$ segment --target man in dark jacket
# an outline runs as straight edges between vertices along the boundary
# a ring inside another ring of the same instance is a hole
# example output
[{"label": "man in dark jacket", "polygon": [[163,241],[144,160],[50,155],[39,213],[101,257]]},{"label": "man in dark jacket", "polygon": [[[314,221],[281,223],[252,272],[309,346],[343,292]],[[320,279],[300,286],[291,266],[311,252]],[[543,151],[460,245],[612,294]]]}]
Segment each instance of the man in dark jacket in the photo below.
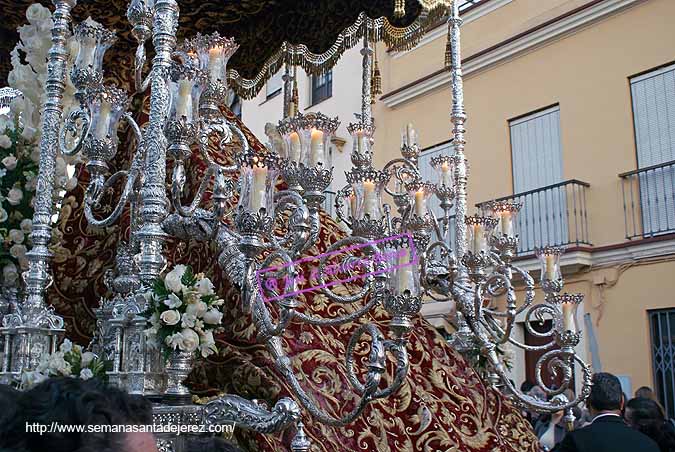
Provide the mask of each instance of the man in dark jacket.
[{"label": "man in dark jacket", "polygon": [[593,419],[590,425],[568,433],[563,440],[552,451],[557,452],[659,452],[659,447],[655,442],[645,435],[631,428],[624,423],[621,413],[624,402],[620,381],[613,375],[606,373],[599,373],[594,375],[592,381],[593,385],[587,404]]}]

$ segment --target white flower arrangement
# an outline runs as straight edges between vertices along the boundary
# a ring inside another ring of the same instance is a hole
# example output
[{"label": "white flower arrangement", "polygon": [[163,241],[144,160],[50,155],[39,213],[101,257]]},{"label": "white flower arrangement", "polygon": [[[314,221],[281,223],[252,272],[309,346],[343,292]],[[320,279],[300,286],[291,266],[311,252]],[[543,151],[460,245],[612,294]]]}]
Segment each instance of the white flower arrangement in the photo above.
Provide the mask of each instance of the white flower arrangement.
[{"label": "white flower arrangement", "polygon": [[[33,199],[37,186],[39,151],[41,106],[44,102],[44,87],[47,77],[47,59],[51,43],[52,16],[50,10],[36,2],[26,9],[27,24],[18,28],[20,40],[11,53],[12,69],[8,76],[8,85],[23,92],[23,97],[15,98],[8,111],[0,112],[0,266],[3,286],[15,286],[19,280],[13,276],[28,267],[26,252],[30,244],[29,237],[32,229]],[[77,162],[79,157],[75,156],[67,161],[58,156],[56,163],[56,198],[63,196],[63,190],[75,188],[78,179],[68,174],[68,166]],[[75,89],[68,80],[63,100],[65,115],[80,104],[74,97]],[[67,63],[72,65],[77,49],[77,43],[74,37],[68,39],[71,60]],[[20,57],[20,51],[24,54],[24,63]]]},{"label": "white flower arrangement", "polygon": [[84,351],[81,346],[74,344],[66,338],[55,353],[43,355],[38,366],[35,371],[26,371],[21,373],[20,389],[25,390],[29,389],[50,377],[59,376],[67,376],[80,378],[86,380],[95,377],[102,378],[106,378],[104,361],[100,359],[93,353]]},{"label": "white flower arrangement", "polygon": [[206,357],[218,351],[212,334],[219,331],[223,315],[222,308],[224,301],[216,296],[212,282],[201,273],[195,275],[190,266],[176,265],[165,277],[156,280],[152,290],[145,295],[148,305],[145,315],[151,326],[144,331],[150,343],[155,346],[161,346],[166,356],[174,350],[197,354]]}]

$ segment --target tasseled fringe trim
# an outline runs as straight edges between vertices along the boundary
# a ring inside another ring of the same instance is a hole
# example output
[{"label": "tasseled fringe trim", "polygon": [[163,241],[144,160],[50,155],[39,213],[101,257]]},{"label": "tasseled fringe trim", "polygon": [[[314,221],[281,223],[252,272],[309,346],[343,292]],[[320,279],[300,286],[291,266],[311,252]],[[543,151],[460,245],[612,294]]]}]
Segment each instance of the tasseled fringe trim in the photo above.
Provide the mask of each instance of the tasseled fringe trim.
[{"label": "tasseled fringe trim", "polygon": [[341,32],[330,49],[321,54],[312,53],[304,44],[294,45],[284,41],[280,47],[265,63],[262,69],[254,79],[242,78],[234,68],[227,71],[228,85],[243,99],[250,99],[256,96],[265,83],[285,64],[302,67],[309,75],[320,75],[333,68],[344,52],[360,43],[366,30],[370,39],[374,41],[383,41],[391,50],[402,51],[409,50],[416,46],[429,28],[444,16],[447,10],[447,6],[442,0],[431,10],[425,11],[408,27],[400,28],[394,27],[387,18],[370,19],[363,11],[358,17],[356,22]]}]

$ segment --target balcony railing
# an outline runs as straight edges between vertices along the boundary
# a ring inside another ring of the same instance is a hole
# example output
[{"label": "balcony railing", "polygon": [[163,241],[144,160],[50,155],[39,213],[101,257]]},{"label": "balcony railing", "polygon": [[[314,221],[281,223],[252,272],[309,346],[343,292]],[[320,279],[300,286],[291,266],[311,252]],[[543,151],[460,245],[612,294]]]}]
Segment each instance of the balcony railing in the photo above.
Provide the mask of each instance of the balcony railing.
[{"label": "balcony railing", "polygon": [[626,238],[630,239],[655,236],[675,232],[675,160],[620,174],[623,198]]},{"label": "balcony railing", "polygon": [[[588,226],[588,216],[586,198],[586,190],[591,186],[587,183],[575,179],[496,199],[502,201],[522,202],[523,206],[517,218],[515,229],[520,238],[518,251],[520,255],[531,253],[535,247],[549,245],[553,246],[584,245],[590,245]],[[483,210],[487,202],[483,202],[476,205]]]}]

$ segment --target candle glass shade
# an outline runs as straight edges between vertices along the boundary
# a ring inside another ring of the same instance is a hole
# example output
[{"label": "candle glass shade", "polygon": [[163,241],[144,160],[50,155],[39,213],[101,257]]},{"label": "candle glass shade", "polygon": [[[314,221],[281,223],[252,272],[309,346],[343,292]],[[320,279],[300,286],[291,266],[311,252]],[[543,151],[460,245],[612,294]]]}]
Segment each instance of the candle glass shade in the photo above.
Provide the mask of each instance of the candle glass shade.
[{"label": "candle glass shade", "polygon": [[226,76],[227,64],[230,58],[239,47],[235,42],[233,38],[222,37],[217,31],[215,33],[208,35],[197,34],[194,38],[186,40],[179,49],[179,52],[186,61],[196,58],[199,62],[199,68],[207,74],[211,82],[220,82],[226,85]]},{"label": "candle glass shade", "polygon": [[[125,92],[115,87],[107,85],[102,85],[91,89],[87,93],[86,100],[91,116],[91,120],[87,140],[96,140],[107,143],[104,147],[111,148],[112,153],[118,144],[117,130],[120,118],[127,108],[128,102],[128,97]],[[114,155],[98,156],[88,156],[89,158],[99,160],[99,159],[108,160]]]},{"label": "candle glass shade", "polygon": [[90,19],[88,19],[74,27],[74,35],[78,45],[78,50],[71,75],[71,80],[74,86],[79,90],[83,90],[93,84],[99,83],[102,79],[102,68],[104,55],[107,50],[115,43],[117,38],[113,32],[104,28]]},{"label": "candle glass shade", "polygon": [[562,280],[562,276],[560,264],[560,258],[564,251],[564,248],[554,247],[535,248],[535,254],[540,263],[541,277],[541,281],[557,281]]},{"label": "candle glass shade", "polygon": [[352,138],[352,148],[351,159],[353,164],[358,168],[370,167],[372,160],[372,138],[374,134],[374,128],[372,124],[356,123],[352,123],[348,125],[347,130]]},{"label": "candle glass shade", "polygon": [[498,220],[498,223],[496,229],[497,234],[509,237],[516,237],[515,228],[517,215],[522,206],[522,203],[511,202],[507,201],[494,201],[487,204],[486,207],[492,217]]},{"label": "candle glass shade", "polygon": [[487,252],[489,248],[488,244],[491,236],[492,235],[497,224],[497,220],[493,218],[475,215],[464,218],[467,226],[469,245],[468,250],[477,255],[483,252]]},{"label": "candle glass shade", "polygon": [[407,290],[411,296],[419,296],[421,292],[419,265],[418,256],[407,246],[400,246],[396,248],[388,248],[385,252],[388,259],[387,266],[391,269],[388,285],[392,296],[396,296],[405,295]]},{"label": "candle glass shade", "polygon": [[171,76],[169,84],[170,92],[170,107],[169,120],[194,124],[198,121],[199,101],[202,92],[206,82],[206,74],[202,71],[191,65],[173,65],[171,72]]},{"label": "candle glass shade", "polygon": [[435,191],[435,187],[433,184],[416,181],[407,183],[406,182],[405,186],[409,196],[413,201],[412,209],[412,214],[416,215],[422,218],[429,212],[429,199]]},{"label": "candle glass shade", "polygon": [[430,163],[432,167],[437,173],[439,186],[454,187],[454,158],[447,155],[440,155],[431,159]]},{"label": "candle glass shade", "polygon": [[[331,139],[340,123],[337,118],[330,118],[321,113],[307,113],[307,114],[295,116],[293,122],[296,125],[295,130],[299,137],[301,146],[301,162],[307,167],[312,167],[321,165],[325,168],[327,164],[326,160]],[[291,145],[296,145],[292,141],[295,137],[289,137],[291,140]]]},{"label": "candle glass shade", "polygon": [[355,199],[356,215],[352,217],[356,220],[363,220],[367,215],[369,219],[379,221],[383,215],[382,208],[382,194],[384,187],[388,181],[388,174],[382,171],[372,170],[363,170],[355,169],[347,173],[347,182],[351,184]]},{"label": "candle glass shade", "polygon": [[240,167],[241,189],[239,203],[239,207],[249,211],[257,212],[261,209],[265,209],[267,215],[271,215],[274,209],[273,196],[274,198],[276,180],[279,173],[278,168],[278,155],[271,153],[266,153],[257,155],[250,152],[239,154],[237,161]]},{"label": "candle glass shade", "polygon": [[558,308],[559,316],[555,320],[555,328],[559,335],[563,335],[567,332],[571,332],[575,333],[579,331],[579,328],[577,320],[577,310],[584,298],[583,294],[575,294],[563,293],[553,297],[553,303]]}]

